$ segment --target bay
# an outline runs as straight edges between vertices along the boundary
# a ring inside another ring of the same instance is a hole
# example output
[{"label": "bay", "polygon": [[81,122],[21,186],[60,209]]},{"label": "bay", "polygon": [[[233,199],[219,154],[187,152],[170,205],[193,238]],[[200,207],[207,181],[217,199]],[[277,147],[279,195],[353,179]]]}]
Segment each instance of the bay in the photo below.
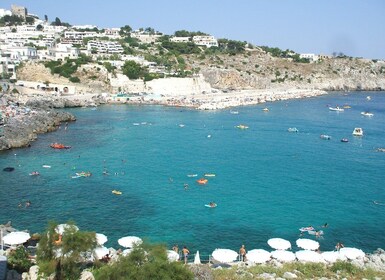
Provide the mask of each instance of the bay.
[{"label": "bay", "polygon": [[[291,241],[295,250],[295,241],[299,236],[299,228],[311,225],[325,232],[319,240],[322,250],[332,250],[337,242],[369,252],[385,245],[383,232],[385,217],[385,207],[372,201],[385,202],[384,180],[385,153],[377,152],[376,148],[385,147],[385,94],[381,92],[347,93],[334,93],[314,98],[274,102],[261,105],[235,108],[240,114],[231,114],[230,110],[204,111],[183,108],[152,106],[104,105],[96,109],[88,108],[67,109],[77,117],[77,121],[52,133],[40,135],[30,148],[18,149],[0,152],[0,167],[14,166],[15,172],[0,172],[1,222],[13,221],[14,227],[42,233],[50,219],[62,223],[72,220],[82,229],[104,233],[109,239],[107,246],[118,247],[117,238],[128,235],[135,235],[153,242],[164,242],[169,248],[174,244],[185,245],[193,252],[198,249],[205,256],[217,248],[229,248],[237,251],[242,243],[249,249],[261,248],[268,249],[267,239],[280,236]],[[48,146],[54,142],[59,142],[73,147],[67,150],[54,150]],[[216,177],[209,177],[206,186],[195,183],[206,173],[214,173]],[[342,106],[346,104],[352,107],[342,112],[329,111],[328,106]],[[76,172],[91,171],[92,177],[71,178]],[[352,137],[354,127],[363,127],[364,137]],[[373,117],[362,117],[361,111],[372,111]],[[212,200],[219,205],[215,208],[205,207]],[[297,127],[298,133],[288,133],[288,127]],[[321,140],[320,134],[330,135],[332,140]],[[248,129],[242,130],[235,128],[240,124],[248,125]],[[32,171],[39,171],[41,176],[29,176]],[[123,193],[119,196],[110,193],[115,189]],[[32,205],[26,209],[24,203],[31,199]],[[348,144],[340,142],[341,138],[349,138]],[[315,238],[307,233],[304,237]],[[110,175],[102,174],[106,169]],[[321,228],[326,222],[329,227]],[[21,201],[24,207],[17,207]],[[269,112],[262,111],[268,106]],[[189,174],[199,174],[188,178]]]}]

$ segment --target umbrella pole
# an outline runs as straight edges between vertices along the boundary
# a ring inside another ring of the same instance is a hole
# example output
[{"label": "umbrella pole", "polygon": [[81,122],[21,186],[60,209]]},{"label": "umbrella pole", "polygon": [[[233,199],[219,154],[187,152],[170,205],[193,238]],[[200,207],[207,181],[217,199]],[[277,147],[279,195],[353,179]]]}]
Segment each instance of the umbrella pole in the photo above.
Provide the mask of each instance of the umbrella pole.
[{"label": "umbrella pole", "polygon": [[2,228],[0,232],[1,244],[1,255],[3,255],[3,247],[4,249],[3,240],[3,231]]}]

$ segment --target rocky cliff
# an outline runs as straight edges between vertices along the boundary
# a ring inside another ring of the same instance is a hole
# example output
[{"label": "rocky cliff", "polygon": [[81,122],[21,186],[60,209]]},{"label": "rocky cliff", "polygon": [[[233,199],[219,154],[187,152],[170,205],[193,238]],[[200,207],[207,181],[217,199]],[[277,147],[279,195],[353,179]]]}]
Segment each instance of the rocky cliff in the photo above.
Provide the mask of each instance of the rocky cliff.
[{"label": "rocky cliff", "polygon": [[177,93],[195,94],[205,92],[209,92],[213,89],[225,90],[278,89],[288,88],[305,89],[317,89],[329,91],[338,90],[385,90],[385,62],[356,58],[330,58],[311,63],[300,63],[294,62],[290,59],[273,57],[269,54],[259,49],[253,49],[241,54],[231,56],[226,54],[196,55],[184,55],[187,69],[199,69],[202,79],[198,76],[189,78],[171,78],[154,80],[146,83],[141,80],[130,80],[119,72],[114,75],[108,72],[102,65],[94,64],[89,64],[81,66],[74,75],[80,79],[81,83],[72,84],[66,78],[51,74],[49,69],[44,67],[43,63],[27,63],[20,67],[17,74],[19,80],[36,81],[76,85],[78,93],[95,93],[125,91],[133,93],[144,92],[164,94],[164,93],[179,94]]}]

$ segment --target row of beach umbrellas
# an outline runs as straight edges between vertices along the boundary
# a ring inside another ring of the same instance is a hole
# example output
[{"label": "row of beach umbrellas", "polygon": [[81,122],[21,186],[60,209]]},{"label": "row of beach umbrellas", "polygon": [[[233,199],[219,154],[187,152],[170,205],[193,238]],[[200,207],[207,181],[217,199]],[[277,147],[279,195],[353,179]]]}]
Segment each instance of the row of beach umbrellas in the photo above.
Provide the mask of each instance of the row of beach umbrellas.
[{"label": "row of beach umbrellas", "polygon": [[[309,250],[301,250],[294,253],[294,252],[283,250],[276,250],[271,252],[261,249],[254,249],[249,251],[246,255],[247,261],[260,264],[265,263],[271,260],[271,259],[275,259],[280,262],[291,262],[297,260],[303,262],[329,263],[333,263],[339,260],[352,260],[365,257],[365,253],[361,250],[356,248],[349,248],[341,248],[340,251],[330,251],[319,253],[315,251]],[[228,249],[215,249],[212,254],[212,258],[217,261],[221,263],[230,263],[236,261],[238,257],[238,252]]]},{"label": "row of beach umbrellas", "polygon": [[[306,262],[334,262],[338,260],[351,260],[364,257],[365,253],[361,250],[356,248],[342,248],[338,251],[332,251],[320,253],[314,251],[320,247],[318,242],[313,240],[304,238],[296,240],[296,245],[300,248],[304,249],[294,253],[286,250],[291,248],[291,243],[287,240],[280,238],[271,238],[266,243],[276,251],[271,252],[261,249],[255,249],[248,251],[246,256],[248,261],[256,263],[264,263],[272,259],[275,259],[281,262],[290,262],[296,260]],[[238,252],[230,249],[215,249],[212,253],[212,258],[217,261],[223,263],[229,263],[238,259]],[[3,237],[4,244],[12,246],[22,244],[30,239],[30,234],[26,232],[19,231],[12,232]],[[139,245],[143,242],[141,238],[134,236],[125,236],[118,240],[119,245],[126,248],[123,252],[123,256],[129,254],[135,245]],[[96,233],[96,239],[99,246],[94,250],[94,254],[99,260],[109,253],[109,249],[103,246],[108,240],[106,235],[100,233]],[[57,233],[62,234],[67,230],[71,228],[77,231],[78,227],[66,224],[60,224],[55,229]],[[167,253],[169,261],[177,261],[179,258],[179,254],[172,250],[168,250]],[[198,250],[193,263],[200,263],[199,254]]]}]

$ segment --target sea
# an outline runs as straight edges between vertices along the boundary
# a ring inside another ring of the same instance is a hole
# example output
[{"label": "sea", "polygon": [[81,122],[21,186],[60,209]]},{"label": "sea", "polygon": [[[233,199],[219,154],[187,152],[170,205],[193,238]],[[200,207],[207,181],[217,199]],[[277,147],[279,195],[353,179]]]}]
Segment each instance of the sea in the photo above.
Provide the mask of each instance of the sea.
[{"label": "sea", "polygon": [[[175,244],[188,247],[191,252],[200,251],[201,256],[208,255],[216,248],[225,248],[237,251],[243,243],[247,250],[256,249],[272,250],[267,243],[268,239],[277,237],[290,240],[293,251],[299,250],[294,242],[300,237],[319,241],[321,251],[333,250],[336,243],[341,242],[347,247],[357,247],[368,253],[385,246],[385,153],[376,150],[385,147],[385,92],[335,92],[319,97],[282,101],[222,110],[206,111],[177,107],[120,105],[105,105],[95,108],[73,108],[65,110],[76,116],[77,120],[53,132],[39,135],[30,147],[0,152],[0,224],[11,220],[14,227],[20,230],[28,229],[32,233],[45,231],[49,221],[64,223],[72,221],[82,230],[103,233],[108,237],[107,247],[119,248],[118,239],[124,236],[136,236],[153,243],[164,243],[169,249]],[[319,238],[306,232],[301,237],[299,228],[309,226],[324,232]],[[70,146],[70,149],[58,150],[49,147],[54,141]],[[204,186],[195,182],[208,173],[212,175]],[[342,112],[330,111],[328,106],[350,106]],[[362,137],[353,136],[352,132],[358,126],[365,132]],[[81,171],[93,173],[91,177],[75,177]],[[204,206],[214,201],[218,207],[211,208]],[[362,116],[363,111],[374,113],[372,117]],[[330,140],[320,139],[321,134],[331,136]],[[6,167],[15,167],[13,172],[2,171]],[[38,171],[40,176],[30,176],[31,171]],[[249,129],[237,129],[240,124],[246,125]],[[122,191],[121,195],[112,194],[112,190]],[[25,201],[31,201],[31,206],[25,207]],[[287,130],[296,127],[297,133]],[[349,142],[341,142],[341,138],[347,138]]]}]

